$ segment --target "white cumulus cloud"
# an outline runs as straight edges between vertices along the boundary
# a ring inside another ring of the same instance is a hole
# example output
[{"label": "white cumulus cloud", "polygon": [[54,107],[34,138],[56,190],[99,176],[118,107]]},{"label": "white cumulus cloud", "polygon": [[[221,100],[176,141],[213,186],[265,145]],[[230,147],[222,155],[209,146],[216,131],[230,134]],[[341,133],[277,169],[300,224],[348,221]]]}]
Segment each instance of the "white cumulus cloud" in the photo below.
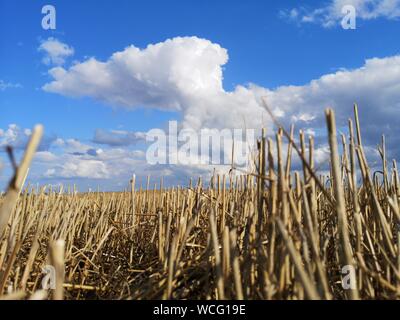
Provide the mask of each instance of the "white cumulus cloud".
[{"label": "white cumulus cloud", "polygon": [[61,165],[48,169],[45,174],[45,177],[70,178],[81,178],[102,179],[110,178],[110,174],[109,170],[104,162],[96,160],[74,158],[66,162]]},{"label": "white cumulus cloud", "polygon": [[[239,85],[231,91],[223,89],[223,67],[228,61],[227,50],[208,40],[195,37],[179,37],[155,44],[142,49],[132,46],[113,54],[107,61],[100,61],[93,58],[75,64],[69,68],[57,67],[49,71],[53,80],[42,87],[46,91],[73,97],[87,96],[112,106],[120,106],[131,109],[141,107],[175,111],[180,113],[182,119],[181,126],[198,130],[208,128],[214,129],[233,128],[256,128],[266,127],[272,133],[271,121],[260,102],[263,96],[275,114],[287,127],[291,121],[295,123],[296,127],[314,135],[320,149],[317,153],[320,160],[325,158],[325,122],[323,110],[327,107],[335,108],[339,130],[347,125],[347,118],[351,117],[353,103],[357,102],[359,106],[364,142],[373,147],[379,142],[381,133],[390,133],[388,140],[388,156],[400,156],[397,146],[400,141],[400,130],[397,124],[397,116],[400,105],[400,55],[388,57],[366,59],[363,65],[353,69],[342,68],[337,72],[326,74],[303,85],[286,85],[275,88],[265,88],[255,84]],[[144,172],[162,169],[146,166],[145,160],[122,149],[100,150],[73,140],[62,140],[55,143],[74,156],[104,162],[107,168],[112,168],[112,175],[125,172],[131,168],[139,168]],[[98,129],[92,142],[109,147],[128,146],[143,138],[145,134],[125,131],[106,131]],[[55,169],[54,174],[64,171]],[[295,11],[291,15],[296,16],[299,12]]]},{"label": "white cumulus cloud", "polygon": [[81,63],[76,64],[67,70],[61,67],[50,69],[50,75],[55,79],[43,87],[45,91],[53,92],[75,97],[84,96],[90,96],[110,104],[128,107],[144,106],[160,108],[170,110],[181,110],[187,97],[196,94],[202,95],[209,92],[222,92],[221,84],[222,72],[221,66],[227,62],[227,54],[225,49],[207,40],[199,39],[195,37],[182,38],[178,37],[161,43],[150,45],[144,49],[140,49],[132,45],[122,51],[114,53],[109,60],[104,62],[91,58]]},{"label": "white cumulus cloud", "polygon": [[[255,84],[239,85],[232,91],[223,90],[223,66],[228,60],[227,50],[207,40],[194,37],[179,37],[155,44],[142,49],[131,46],[120,52],[116,52],[105,62],[91,59],[78,63],[67,69],[60,67],[49,70],[54,80],[44,85],[44,90],[68,96],[88,96],[113,106],[123,106],[128,108],[143,107],[179,111],[182,116],[182,126],[198,130],[202,128],[250,128],[271,127],[271,122],[259,100],[264,96],[276,115],[286,124],[292,121],[303,129],[319,127],[324,127],[324,108],[329,107],[335,108],[341,124],[345,126],[347,118],[351,116],[353,102],[359,103],[366,136],[376,136],[378,130],[397,130],[396,113],[400,105],[400,56],[367,59],[363,65],[355,69],[343,69],[334,73],[326,74],[303,85],[297,86],[286,85],[273,89],[261,87]],[[122,145],[139,137],[132,133],[99,131],[95,137],[100,143]]]},{"label": "white cumulus cloud", "polygon": [[43,56],[42,62],[47,65],[63,65],[68,57],[72,56],[74,53],[74,49],[66,44],[53,37],[50,37],[46,40],[41,42],[40,47],[39,45],[38,51],[44,53],[44,58]]}]

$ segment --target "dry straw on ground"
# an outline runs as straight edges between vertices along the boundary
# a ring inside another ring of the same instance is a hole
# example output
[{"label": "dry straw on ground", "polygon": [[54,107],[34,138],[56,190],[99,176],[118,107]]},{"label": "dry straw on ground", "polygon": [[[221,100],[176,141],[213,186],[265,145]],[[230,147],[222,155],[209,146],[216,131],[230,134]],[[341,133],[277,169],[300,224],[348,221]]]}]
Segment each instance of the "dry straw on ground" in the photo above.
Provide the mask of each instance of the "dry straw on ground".
[{"label": "dry straw on ground", "polygon": [[[135,176],[131,181],[132,191],[117,193],[77,193],[73,190],[52,190],[50,186],[37,189],[27,186],[21,190],[31,160],[41,136],[41,127],[36,128],[23,160],[10,184],[7,194],[0,199],[0,295],[2,299],[271,299],[395,299],[400,297],[400,240],[399,181],[396,162],[388,166],[383,138],[379,151],[382,159],[381,170],[372,173],[367,161],[361,140],[361,128],[355,106],[355,129],[349,119],[349,137],[342,136],[342,148],[338,147],[334,112],[326,110],[330,157],[330,175],[321,177],[314,167],[313,139],[307,148],[304,134],[300,133],[300,146],[295,145],[292,128],[290,133],[281,128],[276,135],[275,143],[263,134],[258,146],[255,172],[234,176],[234,169],[226,176],[214,176],[206,186],[201,179],[187,188],[150,188],[150,183],[144,188],[137,188]],[[42,290],[43,269],[47,265],[53,265],[56,271],[56,290]],[[356,287],[345,289],[342,285],[344,265],[355,270]],[[291,161],[294,151],[302,161],[303,173],[291,171]],[[288,142],[287,158],[282,157],[285,138]]]}]

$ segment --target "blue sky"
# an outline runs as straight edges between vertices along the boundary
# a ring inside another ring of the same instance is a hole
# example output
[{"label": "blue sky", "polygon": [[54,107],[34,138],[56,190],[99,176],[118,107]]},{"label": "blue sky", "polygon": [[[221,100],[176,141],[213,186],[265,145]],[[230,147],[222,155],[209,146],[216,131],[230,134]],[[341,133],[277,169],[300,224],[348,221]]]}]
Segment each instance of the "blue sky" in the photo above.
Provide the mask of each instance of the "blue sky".
[{"label": "blue sky", "polygon": [[[24,135],[23,130],[41,122],[45,127],[48,144],[43,151],[56,155],[58,161],[72,161],[62,156],[70,151],[64,143],[62,147],[53,141],[75,139],[88,148],[101,148],[111,154],[116,146],[93,143],[96,129],[130,132],[144,132],[153,128],[165,127],[167,121],[174,119],[183,120],[199,116],[191,110],[202,108],[190,97],[178,101],[183,105],[176,109],[148,105],[145,99],[138,98],[134,104],[121,106],[106,97],[93,94],[94,87],[82,94],[77,88],[70,88],[67,94],[64,90],[43,90],[44,86],[55,80],[48,71],[58,66],[68,72],[73,65],[83,63],[91,57],[104,63],[116,52],[121,52],[131,44],[143,50],[150,44],[163,43],[168,39],[179,37],[195,37],[226,49],[230,60],[225,64],[217,63],[223,74],[221,81],[225,93],[235,92],[236,85],[247,87],[250,83],[271,93],[272,99],[285,113],[284,120],[290,122],[299,107],[303,114],[315,113],[317,109],[312,105],[310,111],[304,107],[279,105],[280,97],[297,96],[290,89],[293,85],[300,89],[305,107],[309,96],[305,87],[312,81],[327,75],[334,75],[340,70],[347,70],[349,78],[364,67],[368,59],[387,59],[399,55],[398,37],[400,29],[398,1],[383,1],[367,0],[365,6],[359,1],[222,1],[93,1],[42,1],[0,0],[0,125],[4,135],[11,123],[20,128],[19,134]],[[76,183],[84,188],[101,184],[112,190],[125,186],[125,182],[116,183],[120,177],[109,174],[94,178],[87,174],[65,174],[66,169],[53,170],[51,160],[36,166],[31,176],[31,182],[48,183]],[[328,86],[326,96],[311,97],[309,103],[321,102],[319,111],[322,115],[325,102],[339,101],[345,105],[343,118],[351,116],[351,102],[365,99],[364,93],[371,94],[371,88],[387,88],[389,84],[372,75],[370,80],[351,94],[338,89],[339,84],[322,82],[321,86]],[[73,54],[65,56],[64,63],[42,63],[46,52],[37,49],[50,38],[73,49]],[[398,97],[390,89],[383,93],[389,96],[380,102],[390,101],[391,105],[377,116],[380,130],[393,133],[390,120],[399,105]],[[357,10],[357,29],[345,31],[340,25],[340,18],[334,6],[345,3],[354,4]],[[41,25],[42,16],[41,9],[46,3],[56,7],[56,30],[44,30]],[[187,175],[198,174],[197,170],[174,168],[166,175],[181,177],[183,182]],[[104,160],[81,158],[70,171],[78,170],[84,160],[88,164],[103,160],[106,172],[112,172],[112,164]],[[304,121],[298,125],[319,132],[321,115],[311,121]],[[363,118],[365,122],[374,122],[374,111],[381,107],[371,102]],[[7,160],[2,152],[4,168],[1,174],[2,186],[9,178],[10,172],[7,168]],[[208,115],[200,126],[222,126],[219,122]],[[400,76],[396,71],[388,87],[396,90]],[[379,70],[374,64],[368,68],[362,79]],[[396,70],[398,59],[388,61],[390,70]],[[377,128],[371,125],[370,132],[372,141]],[[117,146],[133,152],[135,146]],[[304,16],[312,17],[311,22],[301,21]],[[43,176],[41,172],[49,170],[54,174]],[[70,93],[79,91],[79,97],[71,97]],[[157,60],[152,63],[154,69],[167,67],[154,65]],[[146,168],[157,175],[163,172]],[[323,14],[317,15],[315,9],[322,9]],[[233,120],[226,126],[235,127]],[[149,74],[157,74],[152,68]],[[326,21],[333,23],[326,27]],[[110,88],[112,94],[116,88]]]}]

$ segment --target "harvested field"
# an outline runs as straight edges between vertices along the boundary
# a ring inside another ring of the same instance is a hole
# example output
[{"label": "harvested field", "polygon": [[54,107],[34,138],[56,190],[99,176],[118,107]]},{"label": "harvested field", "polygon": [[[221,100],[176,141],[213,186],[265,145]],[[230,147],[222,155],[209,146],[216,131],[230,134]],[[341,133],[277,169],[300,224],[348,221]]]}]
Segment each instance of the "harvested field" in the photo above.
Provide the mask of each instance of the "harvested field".
[{"label": "harvested field", "polygon": [[[23,185],[31,159],[40,140],[41,128],[35,130],[23,161],[18,167],[7,194],[1,197],[0,226],[0,294],[2,298],[42,299],[397,299],[400,294],[400,240],[399,179],[396,163],[386,160],[384,138],[379,149],[382,161],[380,170],[372,171],[365,158],[356,106],[354,122],[349,119],[349,136],[342,136],[340,149],[333,110],[326,110],[327,129],[330,149],[330,175],[320,175],[314,165],[313,140],[306,142],[302,133],[297,146],[291,134],[280,128],[274,139],[263,137],[259,140],[254,172],[239,172],[234,168],[225,175],[214,175],[211,181],[195,180],[187,187],[163,188],[157,180],[157,188],[138,187],[134,177],[131,181],[132,190],[116,193],[77,193],[72,190],[55,190],[45,186],[39,189]],[[55,270],[54,290],[43,290],[44,269]],[[303,172],[292,172],[291,160],[294,153],[302,159]],[[283,141],[288,141],[287,158],[282,157]]]}]

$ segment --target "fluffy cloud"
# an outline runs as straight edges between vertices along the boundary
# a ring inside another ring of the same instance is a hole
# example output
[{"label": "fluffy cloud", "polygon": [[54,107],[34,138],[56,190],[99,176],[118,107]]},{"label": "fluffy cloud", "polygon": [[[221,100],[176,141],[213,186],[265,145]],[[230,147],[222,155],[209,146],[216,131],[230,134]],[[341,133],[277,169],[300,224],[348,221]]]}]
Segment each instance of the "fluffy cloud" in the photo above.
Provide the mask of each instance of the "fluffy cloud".
[{"label": "fluffy cloud", "polygon": [[64,64],[66,59],[74,54],[74,49],[66,44],[59,41],[60,40],[50,37],[41,43],[38,49],[39,52],[43,52],[44,56],[42,62],[47,65],[60,65]]},{"label": "fluffy cloud", "polygon": [[10,124],[6,130],[0,129],[0,147],[11,146],[18,149],[19,148],[23,148],[27,142],[28,139],[31,133],[32,132],[28,129],[23,130],[15,124]]},{"label": "fluffy cloud", "polygon": [[266,114],[257,101],[253,91],[239,85],[234,92],[226,92],[223,88],[223,71],[222,66],[228,62],[227,50],[218,45],[207,40],[194,37],[177,37],[163,42],[148,46],[144,49],[131,46],[120,52],[115,52],[105,63],[92,58],[74,65],[68,69],[60,67],[53,68],[48,72],[53,77],[53,81],[44,85],[43,90],[73,97],[88,96],[110,105],[128,107],[126,108],[144,107],[183,112],[185,126],[198,129],[204,126],[212,127],[223,127],[224,123],[237,126],[246,124],[259,127],[262,123],[262,119],[267,119]]},{"label": "fluffy cloud", "polygon": [[[53,182],[63,182],[73,179],[80,184],[80,182],[88,180],[92,181],[92,187],[99,183],[99,180],[106,183],[108,188],[113,189],[117,188],[123,181],[123,186],[128,185],[131,174],[136,174],[139,180],[145,181],[147,174],[158,180],[162,176],[171,178],[171,183],[183,182],[187,183],[188,176],[208,176],[211,171],[209,167],[184,165],[180,166],[162,165],[152,165],[148,164],[145,158],[145,152],[138,150],[131,150],[124,148],[95,149],[90,146],[80,142],[79,145],[79,151],[84,145],[88,151],[84,153],[72,152],[71,147],[66,144],[56,153],[46,151],[37,153],[34,161],[37,166],[34,171],[36,179],[46,179]],[[96,152],[89,152],[96,149]],[[74,140],[77,146],[77,140]]]},{"label": "fluffy cloud", "polygon": [[[93,58],[73,65],[69,68],[56,67],[49,71],[53,80],[42,87],[46,91],[74,97],[87,96],[112,106],[155,108],[180,112],[182,120],[181,127],[197,130],[209,128],[256,128],[267,127],[271,134],[271,122],[260,101],[264,97],[275,114],[287,127],[291,121],[296,124],[296,129],[304,129],[307,133],[315,135],[317,146],[316,154],[317,162],[323,162],[327,159],[326,147],[324,110],[327,106],[335,108],[340,131],[347,125],[347,118],[352,117],[352,106],[355,101],[359,104],[362,128],[366,149],[371,150],[379,142],[381,133],[390,133],[388,140],[388,157],[399,157],[397,146],[399,142],[400,130],[397,125],[397,114],[400,107],[400,56],[367,59],[363,65],[355,69],[342,69],[337,72],[324,75],[301,86],[283,86],[273,89],[261,87],[255,84],[239,85],[232,91],[223,90],[223,67],[228,61],[227,50],[207,40],[194,37],[178,37],[140,49],[132,46],[113,54],[107,61],[99,61]],[[191,166],[173,167],[148,166],[141,152],[116,148],[132,146],[145,137],[144,133],[121,131],[107,131],[98,129],[91,143],[101,144],[110,149],[101,149],[72,140],[64,140],[55,142],[72,157],[80,160],[63,159],[63,163],[70,161],[75,164],[51,169],[52,175],[73,176],[68,171],[78,170],[76,166],[82,161],[86,163],[83,172],[91,172],[88,167],[97,167],[97,177],[124,176],[133,169],[143,172],[196,172],[210,171],[210,166],[202,167]],[[297,17],[301,12],[293,11],[292,16]],[[96,160],[104,163],[102,169]]]},{"label": "fluffy cloud", "polygon": [[[176,184],[187,184],[189,177],[196,178],[200,176],[205,178],[209,177],[214,166],[210,165],[196,165],[188,164],[172,165],[150,164],[146,159],[146,154],[145,150],[132,149],[125,145],[117,146],[108,141],[103,148],[98,148],[93,141],[86,142],[76,139],[64,139],[58,138],[52,140],[47,149],[41,148],[36,154],[30,172],[28,182],[33,183],[37,182],[55,184],[55,183],[68,184],[72,181],[82,188],[95,187],[100,184],[107,190],[123,188],[129,186],[129,178],[132,174],[136,174],[139,181],[145,183],[147,174],[151,176],[153,182],[159,183],[161,177],[165,178],[165,183]],[[11,144],[20,156],[31,134],[30,129],[23,129],[15,124],[10,124],[6,130],[0,129],[0,148]],[[5,184],[12,171],[8,160],[4,159],[7,169],[1,181]],[[139,137],[145,134],[131,132],[130,135]],[[218,170],[230,170],[225,166],[219,166]],[[125,132],[117,131],[117,136],[124,136]],[[5,158],[4,154],[0,154],[1,158]]]},{"label": "fluffy cloud", "polygon": [[70,159],[70,161],[66,162],[61,165],[56,166],[47,170],[44,176],[49,178],[53,177],[69,179],[70,178],[82,178],[101,179],[105,179],[110,177],[109,171],[106,165],[103,162],[96,160],[80,159],[74,158],[76,159]]},{"label": "fluffy cloud", "polygon": [[[13,148],[17,150],[25,149],[27,143],[31,134],[31,129],[23,129],[15,124],[9,124],[8,128],[4,130],[0,128],[0,148],[2,149],[7,146],[11,146]],[[42,139],[38,149],[42,151],[48,150],[50,146],[57,138],[53,135],[45,135]]]},{"label": "fluffy cloud", "polygon": [[37,161],[41,163],[50,163],[55,161],[58,159],[56,155],[49,151],[38,151],[35,155],[35,161]]},{"label": "fluffy cloud", "polygon": [[104,179],[117,179],[136,168],[140,161],[145,166],[144,155],[142,151],[131,150],[116,148],[111,148],[105,149],[97,148],[90,143],[86,143],[76,139],[59,139],[55,140],[50,150],[42,151],[37,152],[34,159],[35,166],[34,175],[37,179],[45,178],[54,181],[58,181],[67,179],[89,179],[93,180]]},{"label": "fluffy cloud", "polygon": [[[269,103],[278,108],[286,115],[297,114],[297,119],[310,120],[304,123],[304,127],[311,128],[324,127],[324,118],[323,109],[329,106],[335,109],[339,125],[345,126],[347,118],[352,116],[352,106],[355,101],[359,104],[362,127],[366,142],[377,143],[381,133],[391,133],[390,139],[397,143],[396,135],[392,136],[393,132],[400,133],[397,124],[396,116],[400,106],[400,55],[381,59],[376,58],[367,60],[363,67],[353,70],[344,70],[331,74],[325,75],[303,86],[284,86],[272,91],[262,88],[256,88],[259,96],[266,96]],[[303,115],[313,115],[310,118]]]},{"label": "fluffy cloud", "polygon": [[338,25],[344,16],[342,8],[347,5],[352,5],[356,10],[356,15],[358,19],[370,20],[379,18],[396,19],[400,17],[400,0],[331,0],[324,6],[313,10],[309,10],[303,7],[295,8],[288,10],[284,10],[280,11],[280,17],[292,21],[299,23],[316,23],[320,24],[324,27],[330,27]]},{"label": "fluffy cloud", "polygon": [[[88,96],[114,106],[122,106],[130,108],[144,107],[178,111],[182,114],[182,126],[198,130],[202,128],[250,128],[271,127],[271,121],[259,101],[264,96],[276,115],[280,117],[284,123],[295,122],[298,128],[309,128],[324,127],[324,118],[323,109],[329,106],[335,108],[341,125],[345,125],[347,118],[351,116],[353,102],[359,103],[365,134],[370,137],[375,136],[379,130],[397,130],[396,113],[400,105],[400,56],[368,59],[360,68],[352,70],[343,69],[337,72],[324,75],[302,86],[282,86],[275,89],[264,88],[253,84],[238,86],[232,91],[224,91],[223,86],[223,66],[228,60],[227,50],[207,40],[194,37],[187,37],[168,40],[141,49],[131,46],[120,52],[116,52],[105,62],[90,59],[66,69],[59,67],[49,70],[54,80],[44,86],[44,90],[68,96]],[[137,134],[119,131],[107,132],[101,130],[95,133],[95,142],[111,145],[125,145],[140,138]]]},{"label": "fluffy cloud", "polygon": [[142,105],[170,110],[181,110],[184,106],[187,96],[200,95],[211,92],[215,93],[222,91],[221,81],[222,73],[220,66],[227,62],[227,54],[225,49],[207,40],[192,38],[176,38],[152,45],[142,50],[134,46],[129,47],[122,51],[114,53],[107,62],[101,62],[93,58],[74,65],[68,71],[61,67],[51,69],[50,74],[55,80],[45,85],[44,90],[74,97],[85,96],[90,96],[109,104],[130,107],[134,107]]}]

